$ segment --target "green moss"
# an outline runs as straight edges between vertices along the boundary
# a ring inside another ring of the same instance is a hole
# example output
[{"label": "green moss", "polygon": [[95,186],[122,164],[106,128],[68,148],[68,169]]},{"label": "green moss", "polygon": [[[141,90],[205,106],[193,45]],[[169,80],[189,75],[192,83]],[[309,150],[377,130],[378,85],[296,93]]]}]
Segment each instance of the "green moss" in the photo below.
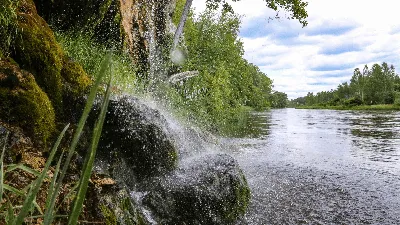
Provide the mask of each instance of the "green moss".
[{"label": "green moss", "polygon": [[131,200],[129,195],[125,188],[121,190],[107,194],[100,199],[102,203],[99,207],[107,225],[121,224],[128,225],[144,225],[148,224],[144,218],[143,214],[140,211],[136,203],[132,200]]},{"label": "green moss", "polygon": [[236,221],[246,213],[250,199],[251,195],[250,189],[247,183],[247,181],[243,173],[241,174],[242,178],[241,180],[234,180],[233,186],[234,190],[234,195],[233,195],[231,200],[230,201],[228,200],[222,204],[222,208],[224,212],[224,218],[227,223],[232,223]]},{"label": "green moss", "polygon": [[0,61],[0,119],[9,123],[20,127],[31,137],[33,137],[33,141],[46,143],[47,140],[55,130],[55,113],[50,101],[46,94],[37,85],[33,76],[27,72],[22,70],[15,64],[2,60],[4,61]]},{"label": "green moss", "polygon": [[36,81],[43,91],[47,93],[50,98],[57,113],[62,112],[62,87],[61,74],[60,74],[63,64],[63,53],[56,41],[53,33],[47,24],[37,13],[33,1],[29,0],[21,0],[17,13],[18,17],[18,34],[15,43],[15,52],[13,58],[20,64],[22,68],[31,72],[35,77]]},{"label": "green moss", "polygon": [[105,221],[104,221],[106,225],[116,225],[117,223],[117,219],[115,214],[113,210],[104,205],[100,205],[100,209]]},{"label": "green moss", "polygon": [[66,59],[63,66],[61,73],[61,76],[65,79],[64,86],[64,94],[70,95],[71,93],[74,97],[78,97],[83,95],[88,89],[91,83],[91,80],[83,69],[81,65],[76,62],[71,61]]}]

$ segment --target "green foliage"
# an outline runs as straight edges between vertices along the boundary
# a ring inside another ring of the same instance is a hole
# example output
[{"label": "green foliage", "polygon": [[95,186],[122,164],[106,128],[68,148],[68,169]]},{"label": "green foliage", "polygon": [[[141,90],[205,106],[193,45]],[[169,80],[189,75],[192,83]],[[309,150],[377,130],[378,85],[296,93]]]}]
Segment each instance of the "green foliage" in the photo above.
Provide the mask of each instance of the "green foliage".
[{"label": "green foliage", "polygon": [[[278,12],[275,17],[276,18],[280,18],[279,13],[279,9],[283,9],[290,14],[284,16],[288,19],[297,19],[303,26],[303,27],[307,25],[308,23],[306,20],[308,16],[306,9],[307,5],[308,7],[308,2],[305,2],[301,0],[264,0],[266,3],[267,7],[268,7]],[[233,12],[232,8],[226,0],[206,0],[206,3],[209,9],[217,9],[221,4],[224,11]],[[241,0],[233,0],[233,2],[236,2]]]},{"label": "green foliage", "polygon": [[[94,162],[95,157],[97,148],[100,138],[106,114],[111,93],[111,76],[110,76],[105,96],[101,106],[100,114],[96,123],[94,127],[92,140],[89,151],[86,156],[85,163],[83,167],[81,177],[79,183],[79,187],[77,192],[72,210],[69,217],[68,224],[73,225],[77,224],[78,218],[81,212],[87,189]],[[106,62],[104,62],[108,64],[103,64],[103,66],[109,66],[110,61]]]},{"label": "green foliage", "polygon": [[394,93],[394,104],[398,106],[400,106],[400,92],[396,91]]},{"label": "green foliage", "polygon": [[287,107],[288,103],[288,98],[286,93],[276,91],[270,95],[270,99],[271,105],[273,108],[283,108]]},{"label": "green foliage", "polygon": [[[337,89],[329,91],[324,91],[316,93],[309,93],[304,97],[292,100],[291,105],[298,106],[304,105],[309,106],[315,106],[319,105],[352,107],[364,104],[370,105],[393,104],[399,99],[397,94],[400,89],[400,79],[399,75],[395,73],[395,69],[393,65],[389,66],[387,63],[383,62],[382,65],[374,64],[370,70],[366,64],[362,71],[358,68],[355,69],[352,77],[350,83],[346,82],[338,85]],[[303,98],[306,101],[300,103]]]},{"label": "green foliage", "polygon": [[191,16],[187,19],[185,30],[185,44],[188,50],[188,58],[185,64],[180,67],[178,71],[199,71],[199,76],[187,80],[176,86],[178,95],[174,95],[173,99],[182,109],[182,106],[187,109],[189,116],[213,126],[210,128],[223,129],[241,120],[241,114],[247,111],[244,109],[249,106],[256,109],[264,109],[270,106],[268,98],[271,92],[272,81],[255,66],[247,62],[243,57],[244,52],[243,48],[243,44],[238,37],[240,21],[237,15],[230,13],[218,13],[214,11],[207,10],[195,18]]},{"label": "green foliage", "polygon": [[33,202],[42,185],[43,181],[46,176],[54,157],[60,143],[65,133],[69,126],[68,124],[61,133],[58,138],[49,156],[40,176],[35,180],[26,197],[22,207],[18,215],[15,220],[12,224],[18,225],[23,224],[24,221],[29,212],[32,207]]},{"label": "green foliage", "polygon": [[17,0],[0,0],[0,52],[0,56],[2,51],[4,55],[5,54],[9,53],[10,47],[14,37],[15,37],[17,32],[16,25],[16,21],[17,15],[16,11],[19,1]]}]

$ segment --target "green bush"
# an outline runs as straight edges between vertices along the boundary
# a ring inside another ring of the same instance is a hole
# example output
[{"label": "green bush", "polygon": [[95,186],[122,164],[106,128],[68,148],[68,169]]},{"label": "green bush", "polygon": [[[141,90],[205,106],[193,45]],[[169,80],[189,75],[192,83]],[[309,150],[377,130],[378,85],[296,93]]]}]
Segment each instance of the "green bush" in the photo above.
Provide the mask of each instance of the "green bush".
[{"label": "green bush", "polygon": [[354,97],[350,98],[346,100],[344,100],[343,105],[348,106],[358,106],[363,104],[363,101],[358,97]]}]

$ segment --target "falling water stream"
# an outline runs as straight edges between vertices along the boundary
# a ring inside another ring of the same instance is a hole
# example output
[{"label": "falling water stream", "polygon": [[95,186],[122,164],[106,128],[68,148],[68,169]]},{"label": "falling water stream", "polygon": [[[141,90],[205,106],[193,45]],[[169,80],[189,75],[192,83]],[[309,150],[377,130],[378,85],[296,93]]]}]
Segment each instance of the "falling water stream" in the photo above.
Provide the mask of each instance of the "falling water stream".
[{"label": "falling water stream", "polygon": [[246,175],[252,191],[252,201],[246,217],[249,224],[400,224],[400,112],[379,112],[284,109],[252,114],[249,125],[238,138],[225,138],[224,143],[232,146],[233,155],[239,162]]}]

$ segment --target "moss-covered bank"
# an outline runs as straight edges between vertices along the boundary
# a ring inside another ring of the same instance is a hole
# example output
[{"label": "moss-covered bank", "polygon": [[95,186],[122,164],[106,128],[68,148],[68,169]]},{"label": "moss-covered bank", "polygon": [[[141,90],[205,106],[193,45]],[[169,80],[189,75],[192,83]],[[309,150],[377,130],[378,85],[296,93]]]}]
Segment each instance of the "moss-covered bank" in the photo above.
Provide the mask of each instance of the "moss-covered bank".
[{"label": "moss-covered bank", "polygon": [[5,121],[15,126],[20,127],[31,137],[35,140],[41,142],[46,142],[55,130],[55,113],[51,103],[45,92],[44,93],[36,83],[34,76],[26,71],[22,70],[15,64],[4,59],[0,59],[0,116],[1,120]]}]

